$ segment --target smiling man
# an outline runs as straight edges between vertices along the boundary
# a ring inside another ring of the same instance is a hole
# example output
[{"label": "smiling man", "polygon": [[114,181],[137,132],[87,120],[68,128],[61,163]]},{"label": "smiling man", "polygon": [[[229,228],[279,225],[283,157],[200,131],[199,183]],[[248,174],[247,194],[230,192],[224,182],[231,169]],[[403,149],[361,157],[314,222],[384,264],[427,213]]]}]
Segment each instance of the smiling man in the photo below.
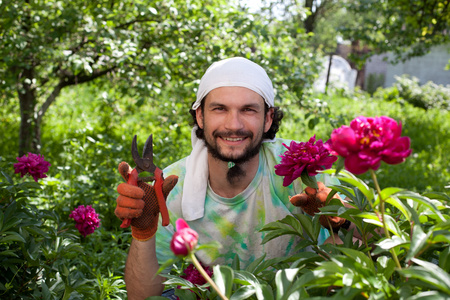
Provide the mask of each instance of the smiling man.
[{"label": "smiling man", "polygon": [[[237,255],[243,267],[265,254],[267,258],[291,255],[298,241],[289,236],[281,236],[262,245],[263,233],[259,231],[265,224],[279,220],[294,213],[302,213],[301,209],[292,205],[288,197],[301,193],[303,189],[301,179],[296,180],[287,187],[283,187],[283,178],[275,174],[274,166],[280,163],[280,156],[286,149],[282,144],[289,144],[291,140],[275,139],[283,114],[274,104],[274,92],[271,80],[261,66],[245,58],[236,57],[220,61],[211,65],[202,77],[197,93],[197,98],[190,110],[194,124],[191,137],[193,149],[189,156],[164,169],[165,181],[162,189],[167,198],[167,206],[170,213],[170,226],[148,229],[132,225],[133,239],[128,256],[125,275],[129,299],[143,299],[151,295],[161,295],[164,286],[160,277],[154,277],[161,263],[173,256],[169,248],[175,222],[179,217],[185,219],[191,228],[199,233],[199,244],[217,241],[223,246],[218,251],[204,250],[196,253],[203,264],[230,264]],[[137,196],[122,193],[118,199],[118,207],[121,199],[142,198],[142,193]],[[147,212],[145,207],[136,220],[148,217],[156,212]],[[324,228],[320,237],[322,242],[330,235]],[[328,177],[320,178],[325,185],[331,184]],[[178,176],[178,183],[172,180],[174,175]],[[144,189],[146,195],[153,191]],[[130,210],[135,209],[129,205]]]},{"label": "smiling man", "polygon": [[[227,176],[211,176],[217,182],[212,182],[210,177],[210,184],[213,190],[220,195],[226,196],[244,190],[250,182],[239,179],[253,178],[258,166],[258,154],[260,150],[264,133],[268,131],[272,123],[273,108],[266,110],[264,99],[257,93],[247,88],[241,87],[221,87],[211,91],[202,103],[201,108],[196,110],[196,118],[198,127],[204,131],[204,141],[208,150],[208,164],[211,170],[223,171]],[[221,182],[225,177],[227,182]]]}]

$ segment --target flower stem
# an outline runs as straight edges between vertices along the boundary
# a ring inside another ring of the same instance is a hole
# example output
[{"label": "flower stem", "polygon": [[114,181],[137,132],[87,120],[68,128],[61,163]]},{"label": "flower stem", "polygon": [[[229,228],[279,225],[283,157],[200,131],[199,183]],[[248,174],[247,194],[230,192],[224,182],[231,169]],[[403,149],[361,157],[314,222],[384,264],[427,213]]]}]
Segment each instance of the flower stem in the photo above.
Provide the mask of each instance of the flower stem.
[{"label": "flower stem", "polygon": [[228,300],[228,298],[222,293],[214,282],[211,278],[206,272],[201,265],[193,253],[189,253],[188,256],[192,261],[194,265],[201,274],[205,279],[218,294],[223,300]]},{"label": "flower stem", "polygon": [[329,218],[328,217],[326,218],[329,228],[330,228],[331,238],[332,236],[333,245],[336,245],[335,236],[333,229],[330,222]]},{"label": "flower stem", "polygon": [[[380,187],[377,180],[375,173],[372,169],[370,169],[370,173],[374,183],[376,189],[380,199],[380,207],[381,219],[386,237],[390,238],[389,230],[388,230],[386,221],[385,220],[385,200],[382,196]],[[391,248],[390,251],[392,255],[397,267],[400,269],[402,269],[394,248]]]}]

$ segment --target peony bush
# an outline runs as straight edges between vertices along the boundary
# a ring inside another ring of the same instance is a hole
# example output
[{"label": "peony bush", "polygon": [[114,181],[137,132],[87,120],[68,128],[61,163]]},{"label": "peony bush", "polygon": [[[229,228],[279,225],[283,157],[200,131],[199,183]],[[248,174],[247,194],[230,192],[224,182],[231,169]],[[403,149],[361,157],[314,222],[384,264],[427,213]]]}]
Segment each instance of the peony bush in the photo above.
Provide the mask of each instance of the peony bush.
[{"label": "peony bush", "polygon": [[[359,117],[350,122],[350,126],[343,126],[334,130],[329,141],[323,144],[330,154],[340,156],[336,169],[322,170],[330,176],[336,176],[341,183],[330,188],[346,197],[348,206],[332,199],[330,194],[328,205],[313,217],[303,214],[288,216],[281,220],[265,225],[261,231],[266,232],[264,243],[283,235],[296,235],[304,240],[296,247],[301,248],[311,246],[312,251],[299,253],[290,257],[282,257],[266,260],[262,256],[245,269],[241,269],[237,258],[231,267],[217,265],[213,267],[213,280],[219,291],[208,289],[209,284],[198,285],[189,281],[181,269],[193,258],[195,252],[205,246],[198,241],[199,245],[190,249],[187,257],[170,260],[161,269],[173,265],[171,274],[166,275],[168,288],[175,288],[175,294],[181,299],[296,299],[308,298],[323,299],[448,299],[450,295],[450,197],[441,193],[416,193],[400,188],[379,186],[375,172],[382,167],[381,161],[388,164],[400,164],[411,154],[409,137],[401,137],[401,124],[387,116],[373,118]],[[320,224],[319,219],[321,215],[339,216],[354,223],[362,239],[354,239],[353,233],[341,228],[336,239],[332,244],[317,245]],[[310,149],[314,143],[314,137],[307,143],[290,145],[287,152],[282,158],[283,168],[277,167],[277,174],[293,180],[309,167],[306,163],[318,161],[308,157],[300,173],[292,149]],[[354,175],[370,172],[372,180],[369,185]],[[288,161],[292,163],[290,168],[286,167]],[[185,246],[194,244],[186,241]]]}]

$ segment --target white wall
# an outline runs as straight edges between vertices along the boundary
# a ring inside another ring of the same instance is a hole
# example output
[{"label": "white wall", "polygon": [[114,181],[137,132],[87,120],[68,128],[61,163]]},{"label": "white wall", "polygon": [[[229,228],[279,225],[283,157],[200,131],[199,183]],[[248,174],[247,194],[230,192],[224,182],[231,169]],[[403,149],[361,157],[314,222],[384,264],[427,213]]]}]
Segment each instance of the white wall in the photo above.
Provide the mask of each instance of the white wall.
[{"label": "white wall", "polygon": [[[366,82],[368,77],[371,73],[376,74],[385,74],[385,78],[384,87],[391,87],[396,81],[394,76],[400,76],[406,74],[419,78],[421,84],[431,81],[437,84],[448,85],[450,84],[450,70],[445,70],[446,65],[449,64],[450,58],[450,44],[442,45],[432,48],[430,52],[424,56],[412,58],[404,63],[400,63],[393,65],[383,61],[383,57],[387,55],[376,55],[367,61],[365,76]],[[388,58],[392,56],[392,54],[387,54]]]}]

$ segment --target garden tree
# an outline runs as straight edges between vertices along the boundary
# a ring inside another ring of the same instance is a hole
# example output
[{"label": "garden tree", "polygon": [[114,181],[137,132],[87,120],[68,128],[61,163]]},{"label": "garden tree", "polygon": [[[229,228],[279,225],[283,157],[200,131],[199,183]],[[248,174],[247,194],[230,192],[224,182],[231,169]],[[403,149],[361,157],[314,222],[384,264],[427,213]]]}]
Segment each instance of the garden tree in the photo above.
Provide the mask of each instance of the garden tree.
[{"label": "garden tree", "polygon": [[279,18],[292,21],[292,22],[302,26],[307,33],[311,33],[315,31],[316,26],[319,20],[328,18],[333,13],[341,6],[340,1],[332,0],[263,0],[264,6],[261,11],[267,11],[268,9],[272,18]]},{"label": "garden tree", "polygon": [[[175,99],[194,99],[192,82],[199,78],[209,64],[217,58],[238,55],[250,57],[256,60],[265,60],[269,55],[289,56],[291,46],[296,45],[297,41],[269,36],[265,26],[257,23],[244,11],[233,8],[230,2],[222,0],[164,1],[136,1],[132,0],[110,1],[52,1],[17,0],[0,2],[1,19],[0,70],[0,90],[4,101],[19,101],[21,118],[18,150],[20,155],[30,151],[38,153],[41,147],[41,128],[46,112],[64,88],[83,83],[107,84],[120,92],[136,99],[138,104],[148,99],[161,101],[160,96],[161,90],[170,85],[176,93]],[[279,76],[291,76],[291,68],[307,63],[307,51],[288,58],[282,58],[269,60],[276,64],[269,72],[280,72]],[[303,66],[305,75],[311,77]],[[77,99],[72,99],[75,106]],[[278,43],[272,47],[272,42]]]},{"label": "garden tree", "polygon": [[394,58],[394,62],[403,61],[416,56],[421,56],[427,53],[432,46],[443,44],[450,42],[450,0],[411,1],[397,0],[384,1],[370,0],[354,0],[348,1],[346,7],[348,14],[357,17],[357,22],[350,23],[343,27],[341,31],[348,40],[354,41],[358,41],[370,47],[371,51],[360,58],[363,60],[370,55],[384,53],[392,51]]}]

